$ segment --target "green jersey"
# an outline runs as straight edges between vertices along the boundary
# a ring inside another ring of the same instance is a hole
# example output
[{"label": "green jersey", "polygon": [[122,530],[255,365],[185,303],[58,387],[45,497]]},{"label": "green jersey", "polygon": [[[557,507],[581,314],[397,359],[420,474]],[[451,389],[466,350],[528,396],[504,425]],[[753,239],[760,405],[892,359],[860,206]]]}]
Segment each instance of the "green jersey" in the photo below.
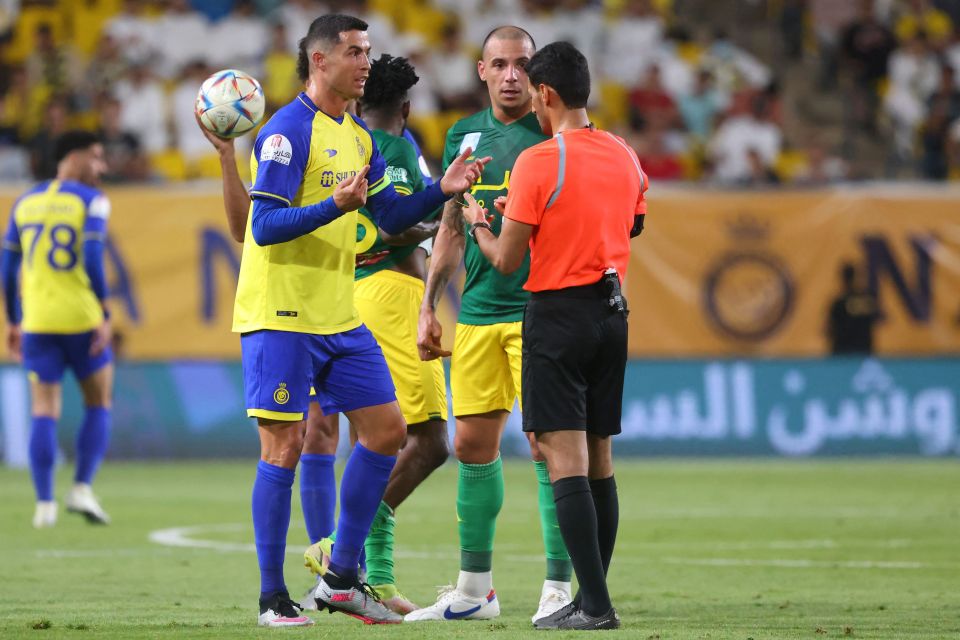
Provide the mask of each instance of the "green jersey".
[{"label": "green jersey", "polygon": [[[398,246],[389,245],[381,239],[375,220],[368,210],[361,208],[357,220],[357,235],[355,280],[359,280],[399,263],[417,249],[417,244]],[[425,186],[416,151],[410,142],[403,138],[392,135],[381,130],[372,130],[372,136],[386,162],[386,173],[398,194],[407,195],[423,190]]]},{"label": "green jersey", "polygon": [[[447,133],[443,161],[444,170],[467,147],[472,147],[474,157],[492,157],[486,166],[480,179],[471,190],[478,202],[489,210],[488,219],[495,233],[499,234],[503,218],[493,206],[495,198],[506,195],[510,180],[510,173],[517,158],[522,151],[545,140],[535,115],[531,113],[506,126],[494,117],[492,109],[488,109],[458,121]],[[481,252],[475,242],[467,238],[465,249],[466,278],[458,321],[463,324],[484,325],[520,321],[529,295],[523,288],[529,273],[529,251],[518,271],[508,275],[501,275]]]}]

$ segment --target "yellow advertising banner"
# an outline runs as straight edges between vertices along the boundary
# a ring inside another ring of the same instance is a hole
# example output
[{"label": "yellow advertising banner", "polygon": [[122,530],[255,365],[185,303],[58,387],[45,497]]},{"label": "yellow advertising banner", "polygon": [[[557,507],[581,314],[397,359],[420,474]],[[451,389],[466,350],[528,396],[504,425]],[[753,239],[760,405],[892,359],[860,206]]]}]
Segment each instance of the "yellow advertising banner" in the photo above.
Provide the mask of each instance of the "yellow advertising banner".
[{"label": "yellow advertising banner", "polygon": [[[778,356],[818,356],[828,351],[824,331],[828,307],[841,290],[838,271],[846,260],[863,266],[868,286],[877,293],[883,318],[876,331],[877,352],[888,355],[960,353],[960,192],[912,187],[904,190],[859,188],[820,192],[786,192],[738,193],[697,190],[653,190],[646,230],[634,243],[627,285],[630,308],[630,354],[641,357]],[[116,327],[122,338],[122,355],[137,359],[239,359],[239,339],[229,331],[241,247],[229,237],[218,188],[179,188],[113,188],[107,191],[113,205],[106,263]],[[451,346],[458,299],[448,294],[441,311],[446,343]],[[2,192],[0,206],[7,213],[18,193]]]}]

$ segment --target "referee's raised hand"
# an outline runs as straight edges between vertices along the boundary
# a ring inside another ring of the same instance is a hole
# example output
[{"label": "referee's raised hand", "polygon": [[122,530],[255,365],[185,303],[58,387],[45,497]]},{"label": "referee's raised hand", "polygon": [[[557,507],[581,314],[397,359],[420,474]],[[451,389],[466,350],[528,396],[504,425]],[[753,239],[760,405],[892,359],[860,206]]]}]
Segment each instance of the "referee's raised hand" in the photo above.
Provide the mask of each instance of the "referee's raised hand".
[{"label": "referee's raised hand", "polygon": [[338,209],[343,212],[355,211],[365,205],[367,196],[368,184],[366,177],[370,167],[366,164],[358,173],[343,180],[336,187],[333,195],[334,201]]}]

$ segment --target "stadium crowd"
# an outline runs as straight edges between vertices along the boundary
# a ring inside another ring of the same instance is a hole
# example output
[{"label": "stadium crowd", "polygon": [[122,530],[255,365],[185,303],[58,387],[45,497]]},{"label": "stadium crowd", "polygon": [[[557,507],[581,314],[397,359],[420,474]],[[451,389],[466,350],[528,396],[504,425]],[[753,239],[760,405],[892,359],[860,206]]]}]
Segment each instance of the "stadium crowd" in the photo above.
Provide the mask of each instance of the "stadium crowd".
[{"label": "stadium crowd", "polygon": [[[623,135],[635,148],[647,173],[656,180],[695,180],[734,186],[817,185],[859,178],[904,177],[945,181],[960,175],[960,0],[737,0],[781,24],[779,42],[766,46],[746,28],[727,31],[698,0],[293,0],[13,0],[0,13],[0,181],[51,177],[54,138],[72,126],[98,131],[108,152],[110,181],[173,180],[219,176],[218,160],[194,123],[193,106],[199,84],[213,69],[240,68],[261,79],[270,109],[286,103],[299,89],[295,71],[297,37],[313,17],[334,10],[364,17],[376,50],[409,57],[422,79],[414,88],[412,126],[432,162],[441,154],[445,130],[460,117],[485,105],[486,95],[476,73],[477,44],[492,27],[506,22],[525,26],[540,45],[567,38],[587,54],[595,74],[591,111],[598,124]],[[832,101],[841,106],[818,119],[801,106]],[[884,163],[870,146],[881,139]]]}]

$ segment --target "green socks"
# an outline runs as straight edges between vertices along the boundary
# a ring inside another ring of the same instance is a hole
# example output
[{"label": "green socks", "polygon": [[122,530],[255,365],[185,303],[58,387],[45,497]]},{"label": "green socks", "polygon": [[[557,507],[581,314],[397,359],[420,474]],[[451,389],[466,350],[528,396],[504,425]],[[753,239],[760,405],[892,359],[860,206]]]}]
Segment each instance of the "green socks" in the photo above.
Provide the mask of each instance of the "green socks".
[{"label": "green socks", "polygon": [[572,573],[572,564],[561,534],[557,519],[553,488],[550,481],[546,461],[534,461],[539,486],[538,497],[538,504],[547,565],[546,580],[565,582],[570,582]]},{"label": "green socks", "polygon": [[372,585],[378,585],[395,584],[393,555],[395,522],[393,511],[387,504],[381,501],[365,543],[365,547],[367,574],[367,582]]},{"label": "green socks", "polygon": [[[490,572],[492,568],[492,557],[496,520],[503,504],[504,486],[502,463],[499,456],[493,462],[486,464],[473,464],[459,463],[459,470],[457,501],[457,515],[461,553],[461,571],[476,573]],[[554,514],[553,521],[557,522]]]}]

